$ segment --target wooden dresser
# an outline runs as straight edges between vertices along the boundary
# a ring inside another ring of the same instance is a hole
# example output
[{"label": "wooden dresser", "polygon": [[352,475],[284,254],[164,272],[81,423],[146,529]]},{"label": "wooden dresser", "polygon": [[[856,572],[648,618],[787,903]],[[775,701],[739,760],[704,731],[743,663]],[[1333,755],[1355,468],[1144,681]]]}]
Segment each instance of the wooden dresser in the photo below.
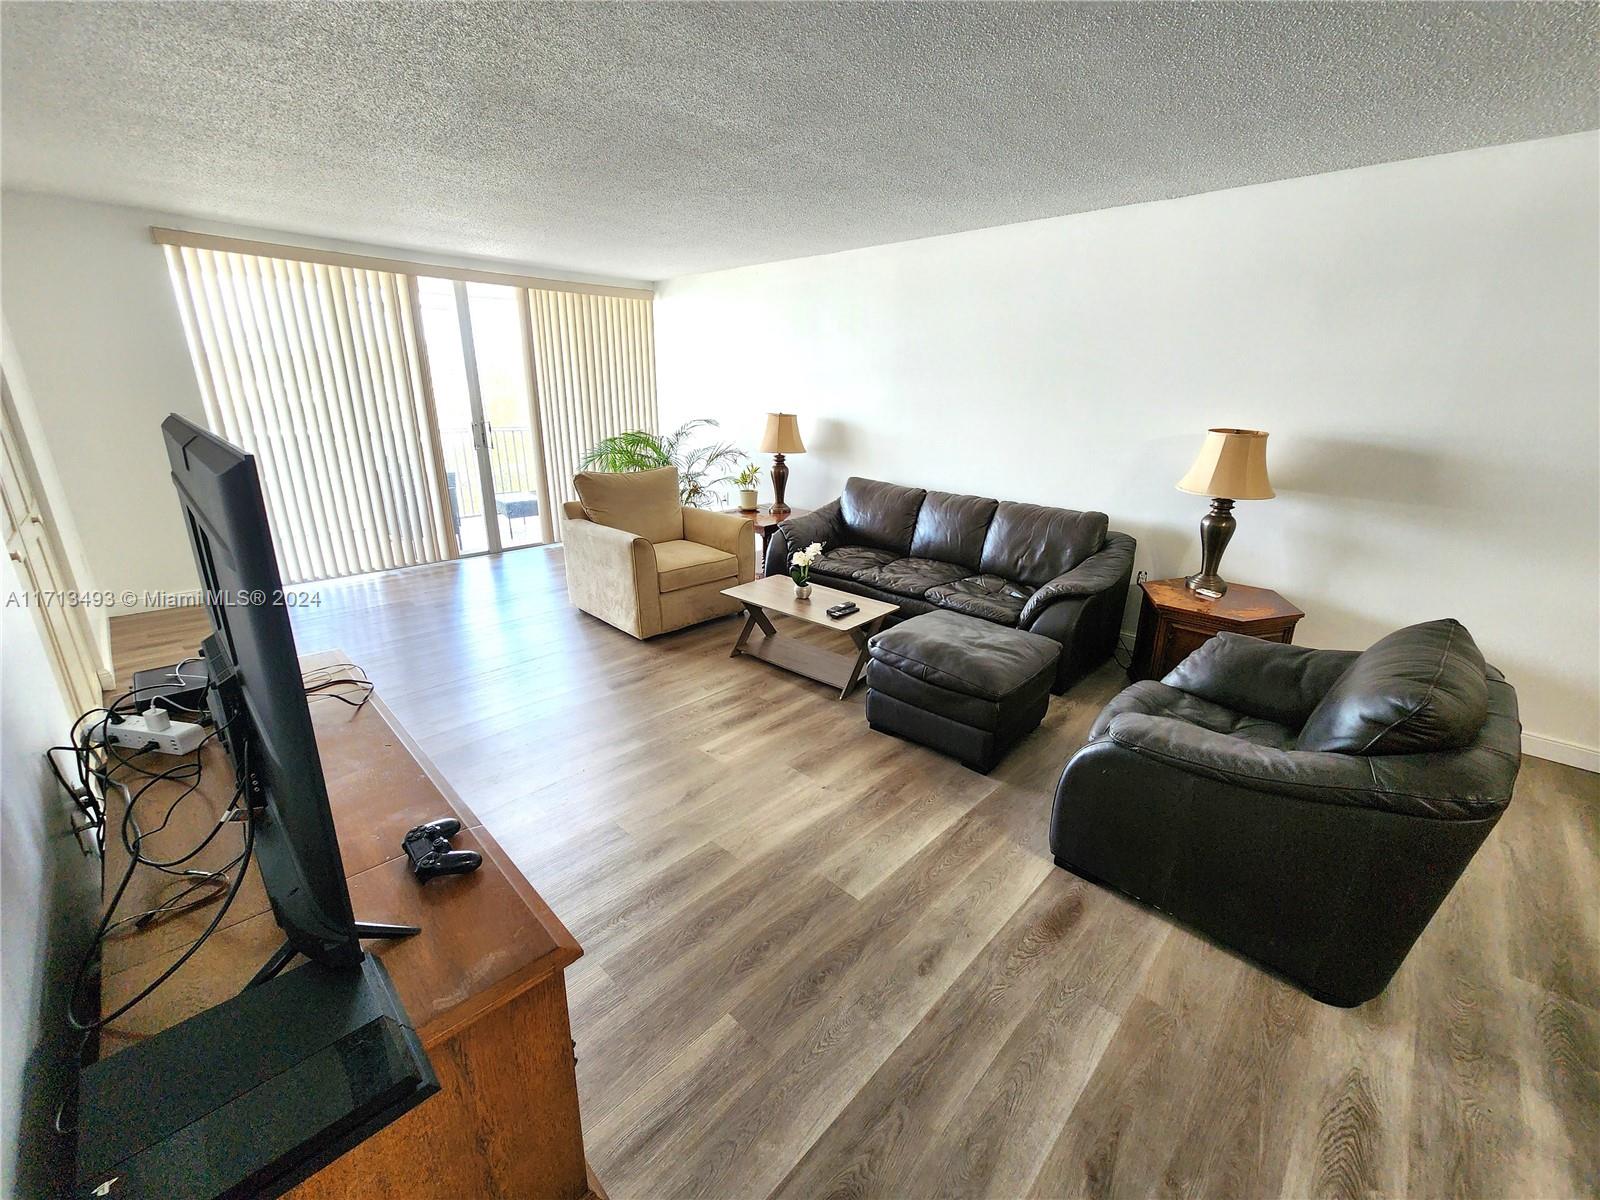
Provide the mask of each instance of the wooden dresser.
[{"label": "wooden dresser", "polygon": [[1213,600],[1200,597],[1186,587],[1183,578],[1141,582],[1142,600],[1135,646],[1128,675],[1134,680],[1159,679],[1218,632],[1232,632],[1284,643],[1292,642],[1294,627],[1305,614],[1273,590],[1229,583],[1227,593]]},{"label": "wooden dresser", "polygon": [[[421,935],[367,946],[384,961],[440,1080],[441,1091],[289,1192],[297,1200],[405,1197],[409,1200],[572,1200],[604,1194],[587,1167],[583,1146],[564,975],[582,949],[376,696],[359,711],[329,698],[312,700],[311,708],[356,919],[420,925]],[[237,992],[282,940],[254,867],[223,926],[173,978],[101,1035],[102,1056],[170,1026]],[[110,1011],[152,979],[188,945],[216,912],[209,906],[106,944],[102,985],[103,1011]],[[179,855],[197,843],[227,805],[234,781],[230,766],[214,745],[207,748],[203,787],[178,807],[168,828],[143,842],[148,856]],[[463,822],[453,844],[484,854],[478,872],[419,885],[400,846],[404,832],[425,821],[452,814]],[[170,893],[171,878],[141,868],[119,912],[140,912]],[[116,831],[123,815],[114,807],[108,814],[106,878],[115,884],[126,862]],[[226,828],[194,865],[219,868],[237,855],[240,836]],[[158,793],[176,785],[160,784],[139,803],[147,829],[166,807]],[[325,653],[302,660],[308,668],[343,660]]]}]

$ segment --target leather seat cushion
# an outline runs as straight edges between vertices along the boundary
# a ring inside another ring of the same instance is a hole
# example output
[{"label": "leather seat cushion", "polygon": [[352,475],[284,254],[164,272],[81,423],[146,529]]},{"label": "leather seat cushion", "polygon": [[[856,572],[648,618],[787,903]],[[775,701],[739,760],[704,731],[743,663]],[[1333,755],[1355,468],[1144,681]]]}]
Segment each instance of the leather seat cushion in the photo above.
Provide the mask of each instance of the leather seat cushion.
[{"label": "leather seat cushion", "polygon": [[868,643],[872,660],[926,683],[964,695],[1000,702],[1019,692],[1049,686],[1060,650],[1059,644],[1046,637],[999,626],[956,613],[937,611],[912,618],[877,634]]},{"label": "leather seat cushion", "polygon": [[845,540],[852,544],[896,550],[897,556],[909,554],[913,530],[926,493],[924,489],[902,486],[875,480],[852,477],[847,480],[839,501]]},{"label": "leather seat cushion", "polygon": [[1363,652],[1322,698],[1299,733],[1298,749],[1369,755],[1424,753],[1464,748],[1475,740],[1488,715],[1488,681],[1484,659],[1467,630],[1458,621],[1447,619],[1410,626],[1390,634]]},{"label": "leather seat cushion", "polygon": [[1299,729],[1341,675],[1360,657],[1356,652],[1325,650],[1265,641],[1255,637],[1223,631],[1192,652],[1162,679],[1162,683],[1227,708]]},{"label": "leather seat cushion", "polygon": [[886,619],[896,621],[936,610],[935,606],[918,597],[894,593],[862,583],[858,580],[837,576],[814,576],[813,582],[841,592],[884,602],[896,606],[898,611]]},{"label": "leather seat cushion", "polygon": [[1255,745],[1278,750],[1295,749],[1296,732],[1288,726],[1262,718],[1249,715],[1185,692],[1167,684],[1147,680],[1131,685],[1112,700],[1099,715],[1091,729],[1090,738],[1101,736],[1108,728],[1115,717],[1128,712],[1170,718],[1217,733],[1235,737]]},{"label": "leather seat cushion", "polygon": [[984,497],[928,491],[917,517],[910,548],[912,556],[963,565],[968,569],[962,574],[969,574],[978,570],[988,529],[998,504],[996,500]]},{"label": "leather seat cushion", "polygon": [[654,547],[656,559],[659,591],[663,594],[702,584],[738,576],[738,561],[735,555],[698,543],[680,539],[656,543]]},{"label": "leather seat cushion", "polygon": [[920,597],[931,587],[955,581],[969,573],[969,569],[958,564],[919,557],[905,557],[893,560],[883,565],[860,570],[852,577],[856,581],[900,595]]},{"label": "leather seat cushion", "polygon": [[1109,518],[1103,512],[1088,512],[1001,501],[989,526],[979,564],[979,571],[1039,586],[1074,568],[1103,547]]},{"label": "leather seat cushion", "polygon": [[813,573],[844,578],[855,578],[859,572],[881,567],[901,557],[898,552],[886,549],[853,545],[845,545],[828,550],[813,563],[811,569]]},{"label": "leather seat cushion", "polygon": [[928,712],[979,730],[993,732],[1028,719],[1028,714],[1036,709],[1041,701],[1047,706],[1052,675],[1042,675],[1000,700],[973,695],[925,681],[883,661],[875,659],[868,664],[866,679],[869,689],[890,696],[922,712]]},{"label": "leather seat cushion", "polygon": [[971,576],[927,589],[922,597],[942,608],[982,618],[1002,625],[1015,626],[1028,599],[1037,588],[992,574]]}]

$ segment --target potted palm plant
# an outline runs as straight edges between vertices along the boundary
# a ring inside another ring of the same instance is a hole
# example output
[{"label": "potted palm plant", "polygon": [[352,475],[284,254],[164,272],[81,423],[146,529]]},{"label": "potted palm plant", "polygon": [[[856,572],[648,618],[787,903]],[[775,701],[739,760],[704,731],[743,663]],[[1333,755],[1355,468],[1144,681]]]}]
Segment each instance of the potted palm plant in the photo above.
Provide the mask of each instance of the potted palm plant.
[{"label": "potted palm plant", "polygon": [[791,555],[791,566],[789,574],[795,586],[795,595],[797,600],[808,600],[811,593],[809,579],[811,566],[823,552],[823,545],[819,542],[815,542]]},{"label": "potted palm plant", "polygon": [[581,465],[586,469],[623,473],[675,466],[679,471],[680,502],[687,507],[706,507],[721,503],[719,489],[734,481],[726,470],[743,456],[737,448],[727,442],[691,447],[687,444],[691,434],[702,427],[717,427],[719,423],[709,418],[688,421],[671,434],[657,434],[640,430],[629,431],[601,440],[584,455]]},{"label": "potted palm plant", "polygon": [[761,469],[755,463],[747,461],[744,467],[734,478],[734,485],[739,489],[740,505],[741,511],[748,513],[757,511],[758,507],[757,485],[761,474]]}]

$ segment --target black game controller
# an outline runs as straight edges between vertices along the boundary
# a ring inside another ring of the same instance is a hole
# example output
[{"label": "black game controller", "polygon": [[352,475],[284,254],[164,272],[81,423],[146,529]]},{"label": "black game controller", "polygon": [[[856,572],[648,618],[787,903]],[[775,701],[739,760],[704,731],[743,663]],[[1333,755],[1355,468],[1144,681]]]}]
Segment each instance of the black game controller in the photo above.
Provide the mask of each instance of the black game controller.
[{"label": "black game controller", "polygon": [[454,818],[442,818],[411,829],[404,838],[403,846],[410,859],[414,873],[424,883],[438,876],[470,873],[482,865],[482,855],[475,851],[451,849],[449,839],[462,829],[460,821]]}]

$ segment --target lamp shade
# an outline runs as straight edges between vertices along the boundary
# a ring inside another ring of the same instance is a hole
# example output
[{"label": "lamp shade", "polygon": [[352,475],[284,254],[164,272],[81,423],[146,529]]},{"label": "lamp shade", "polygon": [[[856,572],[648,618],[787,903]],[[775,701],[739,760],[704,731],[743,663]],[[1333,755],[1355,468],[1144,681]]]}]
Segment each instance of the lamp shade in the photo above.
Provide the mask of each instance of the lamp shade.
[{"label": "lamp shade", "polygon": [[1189,471],[1176,485],[1178,489],[1199,495],[1237,500],[1259,500],[1273,498],[1275,494],[1268,477],[1266,463],[1267,432],[1223,428],[1210,430],[1200,452]]},{"label": "lamp shade", "polygon": [[787,413],[769,413],[759,448],[761,453],[797,454],[806,452],[801,438],[796,415]]}]

